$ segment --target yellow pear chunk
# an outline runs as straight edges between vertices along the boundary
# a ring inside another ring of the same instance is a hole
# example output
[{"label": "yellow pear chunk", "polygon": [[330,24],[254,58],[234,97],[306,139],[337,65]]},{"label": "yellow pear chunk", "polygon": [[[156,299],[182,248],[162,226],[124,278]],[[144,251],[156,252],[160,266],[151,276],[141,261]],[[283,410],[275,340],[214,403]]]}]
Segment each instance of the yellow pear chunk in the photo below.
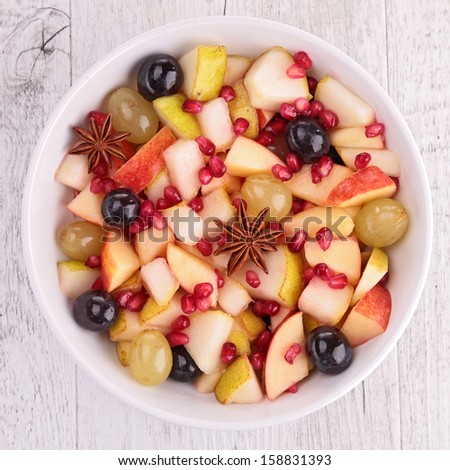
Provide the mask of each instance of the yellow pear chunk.
[{"label": "yellow pear chunk", "polygon": [[129,364],[128,357],[129,359],[129,350],[131,345],[131,341],[119,341],[117,342],[116,343],[116,352],[119,362],[123,365],[121,366],[127,367]]},{"label": "yellow pear chunk", "polygon": [[179,287],[179,282],[171,270],[165,258],[159,257],[141,267],[141,275],[142,281],[146,289],[158,305],[166,305],[171,299]]},{"label": "yellow pear chunk", "polygon": [[109,333],[111,341],[131,341],[142,331],[148,329],[152,329],[160,331],[164,334],[170,333],[171,327],[156,326],[149,328],[140,321],[140,317],[137,313],[122,309],[119,313],[118,319],[109,330]]},{"label": "yellow pear chunk", "polygon": [[251,106],[250,100],[247,92],[244,86],[243,80],[239,80],[234,84],[233,88],[235,95],[234,99],[228,102],[228,105],[231,119],[233,123],[239,118],[245,118],[250,124],[247,130],[242,135],[252,139],[256,138],[259,132],[259,120],[257,110]]},{"label": "yellow pear chunk", "polygon": [[84,262],[75,260],[64,261],[57,264],[59,286],[62,292],[70,298],[74,299],[84,292],[91,289],[92,285],[100,275],[99,269],[88,268]]},{"label": "yellow pear chunk", "polygon": [[225,275],[223,275],[225,281],[223,287],[218,290],[218,300],[219,304],[224,311],[230,315],[235,316],[246,310],[252,299],[248,293],[246,288],[238,282],[231,278]]},{"label": "yellow pear chunk", "polygon": [[244,354],[249,355],[251,352],[250,348],[250,344],[248,336],[246,332],[241,330],[239,325],[235,326],[239,329],[233,329],[230,334],[227,341],[233,343],[236,347],[236,354],[239,355]]},{"label": "yellow pear chunk", "polygon": [[266,329],[265,321],[260,317],[253,313],[251,309],[247,309],[241,313],[234,318],[236,323],[238,323],[241,328],[246,331],[248,337],[251,342],[255,340],[260,333]]},{"label": "yellow pear chunk", "polygon": [[225,367],[219,367],[219,369],[214,372],[210,374],[201,373],[194,381],[194,385],[197,391],[198,392],[204,394],[213,392],[220,378],[225,371]]},{"label": "yellow pear chunk", "polygon": [[249,57],[237,55],[228,55],[227,58],[226,70],[223,82],[223,85],[232,86],[234,87],[237,82],[244,77],[251,65],[252,61]]},{"label": "yellow pear chunk", "polygon": [[153,298],[149,297],[144,305],[144,306],[139,314],[139,320],[141,325],[146,328],[166,328],[171,329],[171,323],[180,315],[181,309],[181,301],[182,293],[177,292],[166,305],[159,305]]}]

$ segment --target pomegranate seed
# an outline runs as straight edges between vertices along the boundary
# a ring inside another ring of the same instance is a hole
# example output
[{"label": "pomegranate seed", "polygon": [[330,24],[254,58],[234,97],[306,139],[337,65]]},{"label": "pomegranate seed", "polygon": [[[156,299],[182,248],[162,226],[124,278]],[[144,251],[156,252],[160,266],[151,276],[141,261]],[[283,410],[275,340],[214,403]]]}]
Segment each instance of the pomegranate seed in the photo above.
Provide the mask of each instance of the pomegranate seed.
[{"label": "pomegranate seed", "polygon": [[110,178],[104,178],[103,181],[103,191],[107,194],[114,190],[118,188],[118,185],[115,180],[114,180]]},{"label": "pomegranate seed", "polygon": [[234,359],[236,355],[237,349],[235,344],[230,342],[225,342],[222,347],[221,354],[220,356],[221,360],[224,364],[230,364]]},{"label": "pomegranate seed", "polygon": [[288,249],[293,253],[297,253],[301,250],[305,243],[307,239],[307,233],[303,230],[299,230],[301,231],[296,232],[292,238],[288,241]]},{"label": "pomegranate seed", "polygon": [[211,298],[209,297],[202,299],[197,299],[196,302],[196,306],[199,311],[204,312],[208,311],[211,306],[212,302]]},{"label": "pomegranate seed", "polygon": [[391,176],[390,178],[393,180],[396,186],[396,190],[397,192],[400,188],[400,181],[398,177]]},{"label": "pomegranate seed", "polygon": [[202,168],[201,168],[198,173],[199,180],[202,185],[206,185],[210,183],[213,178],[213,173],[211,169],[207,166],[206,166]]},{"label": "pomegranate seed", "polygon": [[156,205],[156,209],[159,211],[169,208],[172,205],[164,198],[159,198],[157,201]]},{"label": "pomegranate seed", "polygon": [[274,143],[275,137],[272,133],[265,130],[264,130],[260,132],[260,134],[256,137],[255,141],[262,145],[266,147]]},{"label": "pomegranate seed", "polygon": [[319,170],[318,164],[317,163],[311,165],[311,179],[313,183],[313,184],[317,184],[321,182],[322,180],[322,176]]},{"label": "pomegranate seed", "polygon": [[307,81],[309,90],[311,94],[314,94],[316,90],[318,83],[317,79],[313,78],[315,77],[307,76]]},{"label": "pomegranate seed", "polygon": [[280,222],[276,221],[270,221],[267,225],[267,226],[270,231],[270,233],[272,233],[279,230],[282,230],[282,226],[281,226]]},{"label": "pomegranate seed", "polygon": [[203,105],[201,101],[195,100],[186,99],[183,104],[182,106],[182,110],[187,113],[194,114],[196,114],[202,111]]},{"label": "pomegranate seed", "polygon": [[198,136],[195,140],[197,143],[201,152],[205,155],[210,156],[214,155],[216,148],[215,146],[210,140],[203,136]]},{"label": "pomegranate seed", "polygon": [[333,289],[342,289],[347,286],[348,282],[348,278],[345,274],[341,273],[341,274],[336,275],[328,279],[328,285]]},{"label": "pomegranate seed", "polygon": [[298,113],[303,116],[309,116],[311,108],[311,104],[310,103],[306,98],[302,97],[299,98],[294,101],[294,105]]},{"label": "pomegranate seed", "polygon": [[194,296],[191,294],[186,294],[181,297],[181,308],[184,314],[191,314],[195,312],[197,308],[196,309],[196,304]]},{"label": "pomegranate seed", "polygon": [[216,268],[214,270],[216,274],[217,280],[217,285],[219,289],[223,287],[225,283],[224,277],[223,276],[221,272]]},{"label": "pomegranate seed", "polygon": [[369,138],[377,137],[378,136],[384,134],[385,128],[384,124],[382,123],[375,122],[365,127],[365,136]]},{"label": "pomegranate seed", "polygon": [[216,156],[212,156],[209,161],[209,166],[211,170],[214,177],[219,178],[223,176],[226,172],[227,168],[225,164],[220,158]]},{"label": "pomegranate seed", "polygon": [[268,330],[265,330],[259,334],[256,339],[256,343],[259,348],[263,350],[265,350],[268,346],[270,342],[272,335]]},{"label": "pomegranate seed", "polygon": [[97,164],[93,169],[92,171],[96,176],[100,176],[103,177],[107,175],[108,171],[108,166],[105,160],[100,160]]},{"label": "pomegranate seed", "polygon": [[177,331],[181,331],[189,327],[190,326],[190,322],[189,318],[185,315],[180,315],[171,323],[171,327],[172,329]]},{"label": "pomegranate seed", "polygon": [[234,132],[236,135],[240,135],[246,132],[250,125],[249,121],[247,119],[243,118],[238,118],[234,121],[233,128]]},{"label": "pomegranate seed", "polygon": [[325,155],[319,159],[319,160],[317,164],[318,166],[318,170],[322,178],[328,176],[332,169],[334,165],[334,163],[330,157]]},{"label": "pomegranate seed", "polygon": [[294,215],[302,211],[303,209],[303,201],[295,200],[294,200],[292,204],[292,206],[291,211],[292,211]]},{"label": "pomegranate seed", "polygon": [[145,291],[140,291],[142,292],[134,293],[132,297],[127,300],[126,305],[126,309],[132,312],[140,312],[147,301],[148,295]]},{"label": "pomegranate seed", "polygon": [[92,118],[95,122],[97,126],[102,126],[108,115],[102,112],[93,110],[89,112],[88,117],[89,121]]},{"label": "pomegranate seed", "polygon": [[276,117],[272,119],[269,124],[265,127],[265,130],[272,133],[276,135],[282,134],[284,131],[287,125],[287,121],[279,115],[276,116]]},{"label": "pomegranate seed", "polygon": [[257,300],[253,303],[252,308],[253,313],[259,316],[264,316],[263,310],[264,302],[263,300]]},{"label": "pomegranate seed", "polygon": [[294,63],[286,70],[286,74],[289,78],[293,79],[297,79],[302,78],[306,76],[306,72],[304,68],[300,65],[296,63]]},{"label": "pomegranate seed", "polygon": [[333,239],[333,234],[329,228],[325,227],[319,229],[316,234],[316,239],[320,247],[323,251],[327,251],[330,246]]},{"label": "pomegranate seed", "polygon": [[181,202],[182,198],[178,190],[175,186],[170,185],[164,188],[164,197],[171,206],[172,206]]},{"label": "pomegranate seed", "polygon": [[292,170],[288,167],[286,167],[280,164],[277,164],[273,165],[271,170],[272,170],[273,175],[278,179],[282,181],[287,181],[291,179],[292,177]]},{"label": "pomegranate seed", "polygon": [[196,198],[192,199],[188,205],[192,208],[193,208],[196,213],[200,212],[203,208],[203,200],[199,197],[194,197]]},{"label": "pomegranate seed", "polygon": [[275,316],[279,312],[280,308],[280,304],[278,302],[274,301],[270,300],[272,301],[264,301],[262,309],[263,314],[271,316]]},{"label": "pomegranate seed", "polygon": [[293,364],[296,357],[300,354],[302,349],[300,344],[298,343],[293,343],[290,347],[285,354],[284,358],[288,364],[292,365]]},{"label": "pomegranate seed", "polygon": [[305,283],[308,284],[310,281],[316,274],[313,268],[309,267],[306,267],[303,273],[303,278]]},{"label": "pomegranate seed", "polygon": [[333,271],[324,263],[319,263],[314,267],[314,271],[317,276],[322,280],[326,280],[326,281],[334,275]]},{"label": "pomegranate seed", "polygon": [[85,263],[86,266],[90,268],[96,268],[100,266],[101,262],[101,257],[96,255],[92,255],[88,257]]},{"label": "pomegranate seed", "polygon": [[225,244],[228,240],[227,234],[225,232],[223,233],[222,233],[216,243],[217,243],[218,246],[221,246]]},{"label": "pomegranate seed", "polygon": [[286,119],[290,121],[296,118],[297,116],[297,111],[294,105],[287,103],[282,103],[281,107],[280,108],[280,115],[285,119]]},{"label": "pomegranate seed", "polygon": [[316,117],[319,116],[320,112],[324,110],[324,107],[320,101],[316,100],[315,100],[311,102],[310,112],[310,116],[312,117]]},{"label": "pomegranate seed", "polygon": [[103,183],[103,178],[96,176],[91,180],[90,187],[90,191],[95,194],[99,194],[103,192],[104,188]]},{"label": "pomegranate seed", "polygon": [[333,111],[324,109],[318,113],[323,124],[326,129],[331,129],[337,127],[339,121],[337,116]]},{"label": "pomegranate seed", "polygon": [[246,273],[246,281],[248,285],[254,288],[258,288],[261,283],[261,282],[258,275],[255,271],[251,270],[248,270]]},{"label": "pomegranate seed", "polygon": [[171,348],[181,345],[185,345],[189,342],[189,338],[188,335],[182,332],[176,331],[171,331],[166,337],[167,340]]},{"label": "pomegranate seed", "polygon": [[155,210],[154,203],[150,200],[145,200],[141,202],[140,217],[150,217],[154,214]]},{"label": "pomegranate seed", "polygon": [[208,282],[203,282],[205,283],[199,283],[195,285],[193,293],[195,299],[197,300],[206,298],[210,297],[214,290],[213,286],[212,284]]},{"label": "pomegranate seed", "polygon": [[240,198],[234,198],[232,201],[233,206],[238,210],[241,202],[243,203],[245,208],[247,208],[247,204],[246,201]]},{"label": "pomegranate seed", "polygon": [[230,86],[223,86],[220,92],[220,97],[222,97],[227,103],[235,98],[235,94],[234,89]]},{"label": "pomegranate seed", "polygon": [[356,169],[358,170],[363,169],[367,167],[371,160],[371,156],[370,154],[366,152],[362,152],[355,156],[354,164]]},{"label": "pomegranate seed", "polygon": [[213,251],[213,245],[203,238],[196,244],[196,246],[197,248],[204,257],[209,256],[211,255]]},{"label": "pomegranate seed", "polygon": [[294,384],[287,389],[286,390],[287,393],[293,393],[293,394],[297,392],[298,390],[298,384]]},{"label": "pomegranate seed", "polygon": [[129,290],[126,290],[119,293],[116,299],[118,304],[120,308],[126,308],[126,305],[127,303],[131,298],[134,294],[133,292]]},{"label": "pomegranate seed", "polygon": [[389,279],[389,272],[386,272],[384,276],[383,276],[379,282],[379,284],[384,286],[388,281]]},{"label": "pomegranate seed", "polygon": [[98,277],[94,282],[91,287],[94,290],[103,290],[104,288],[103,282],[101,277]]},{"label": "pomegranate seed", "polygon": [[264,355],[260,350],[249,355],[249,360],[255,370],[259,370],[262,369],[264,360]]},{"label": "pomegranate seed", "polygon": [[130,224],[129,229],[131,233],[139,233],[148,228],[149,224],[150,218],[143,218],[139,217]]},{"label": "pomegranate seed", "polygon": [[299,51],[294,54],[293,58],[295,62],[295,63],[300,65],[305,69],[307,70],[311,68],[313,63],[311,59],[308,54],[304,51]]},{"label": "pomegranate seed", "polygon": [[167,224],[166,220],[159,212],[155,212],[152,219],[153,225],[157,230],[164,230],[165,227],[166,229]]}]

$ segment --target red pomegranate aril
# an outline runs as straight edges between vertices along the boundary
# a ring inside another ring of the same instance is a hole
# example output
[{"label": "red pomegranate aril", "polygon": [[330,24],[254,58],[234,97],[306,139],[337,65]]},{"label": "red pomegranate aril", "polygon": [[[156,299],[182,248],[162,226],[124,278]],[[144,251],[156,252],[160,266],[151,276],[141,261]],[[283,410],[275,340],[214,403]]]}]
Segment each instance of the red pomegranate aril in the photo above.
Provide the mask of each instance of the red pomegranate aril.
[{"label": "red pomegranate aril", "polygon": [[311,165],[311,179],[314,185],[315,184],[319,184],[322,180],[322,176],[319,170],[318,164],[316,163]]},{"label": "red pomegranate aril", "polygon": [[278,302],[271,300],[267,300],[269,301],[264,301],[262,309],[263,314],[271,316],[275,316],[279,311],[281,306]]},{"label": "red pomegranate aril", "polygon": [[371,138],[379,136],[384,134],[385,128],[384,124],[382,123],[375,122],[365,127],[365,136],[369,138]]},{"label": "red pomegranate aril", "polygon": [[232,202],[233,206],[237,209],[239,209],[240,202],[242,201],[244,205],[245,208],[247,208],[247,204],[246,201],[240,198],[233,198]]},{"label": "red pomegranate aril", "polygon": [[204,257],[209,256],[211,255],[213,251],[213,245],[203,238],[196,244],[196,246],[197,248]]},{"label": "red pomegranate aril", "polygon": [[328,281],[329,278],[333,277],[334,274],[332,270],[324,263],[319,263],[314,267],[314,271],[317,276],[322,280],[324,280]]},{"label": "red pomegranate aril", "polygon": [[225,342],[222,347],[221,354],[220,356],[221,360],[224,364],[230,364],[234,359],[236,355],[237,349],[235,344],[230,342]]},{"label": "red pomegranate aril", "polygon": [[182,198],[178,190],[175,186],[170,185],[164,188],[164,197],[172,206],[177,204],[181,202]]},{"label": "red pomegranate aril", "polygon": [[195,299],[193,295],[191,294],[186,294],[181,297],[181,308],[184,314],[190,314],[194,313],[197,309]]},{"label": "red pomegranate aril", "polygon": [[366,152],[362,152],[355,156],[354,164],[356,169],[359,170],[363,169],[367,167],[371,160],[371,156],[370,154]]},{"label": "red pomegranate aril", "polygon": [[307,233],[303,230],[299,230],[301,231],[296,232],[292,238],[288,241],[288,249],[293,253],[297,253],[301,250],[305,243],[307,239]]},{"label": "red pomegranate aril", "polygon": [[228,238],[226,233],[224,232],[223,232],[218,239],[216,243],[217,243],[218,246],[222,246],[223,245],[227,242]]},{"label": "red pomegranate aril", "polygon": [[192,199],[188,205],[197,213],[201,211],[202,210],[204,206],[203,204],[203,200],[199,197],[194,197],[196,198]]},{"label": "red pomegranate aril", "polygon": [[293,364],[296,357],[300,354],[302,349],[300,344],[298,343],[293,343],[289,348],[285,354],[284,358],[288,364],[292,365]]},{"label": "red pomegranate aril", "polygon": [[313,268],[311,267],[306,267],[303,273],[303,280],[307,285],[316,274]]},{"label": "red pomegranate aril", "polygon": [[210,297],[214,290],[213,286],[211,283],[207,282],[202,282],[204,283],[199,283],[195,285],[193,293],[195,299],[197,300],[206,298]]},{"label": "red pomegranate aril", "polygon": [[288,121],[294,120],[297,116],[297,111],[294,105],[287,103],[282,103],[281,107],[280,108],[280,115],[285,119],[290,120]]},{"label": "red pomegranate aril", "polygon": [[255,271],[251,270],[248,270],[246,273],[246,280],[247,284],[253,288],[258,288],[261,283],[261,282],[258,275]]},{"label": "red pomegranate aril", "polygon": [[198,173],[199,180],[202,185],[206,185],[210,183],[212,181],[213,177],[213,173],[210,167],[206,166],[202,168],[201,168]]},{"label": "red pomegranate aril", "polygon": [[225,164],[220,158],[216,156],[212,156],[209,160],[209,166],[211,170],[214,177],[219,178],[223,176],[226,172],[227,168]]},{"label": "red pomegranate aril", "polygon": [[198,136],[195,140],[197,143],[201,152],[205,155],[210,156],[214,155],[216,148],[214,144],[207,138],[203,136]]},{"label": "red pomegranate aril", "polygon": [[108,115],[102,112],[93,110],[89,112],[88,117],[89,121],[92,117],[93,118],[97,126],[102,126]]},{"label": "red pomegranate aril", "polygon": [[274,176],[278,179],[282,181],[287,181],[291,179],[292,177],[292,170],[288,167],[286,167],[280,164],[276,164],[272,166],[272,172]]},{"label": "red pomegranate aril", "polygon": [[298,389],[298,384],[296,383],[294,384],[287,389],[286,390],[287,393],[297,393]]},{"label": "red pomegranate aril", "polygon": [[100,176],[96,176],[91,180],[90,187],[90,192],[94,193],[95,194],[99,194],[103,192],[104,191],[103,178],[99,177]]},{"label": "red pomegranate aril", "polygon": [[171,348],[182,345],[186,345],[189,341],[189,339],[188,335],[182,332],[176,331],[171,331],[166,337],[167,340]]},{"label": "red pomegranate aril", "polygon": [[183,102],[182,109],[184,112],[192,114],[196,114],[202,111],[203,105],[201,101],[187,99]]},{"label": "red pomegranate aril", "polygon": [[286,70],[286,74],[289,78],[294,79],[304,78],[306,76],[306,72],[305,68],[300,65],[296,63],[294,63]]},{"label": "red pomegranate aril", "polygon": [[332,169],[334,165],[334,163],[332,159],[328,156],[325,155],[321,157],[320,158],[317,164],[318,166],[318,170],[322,178],[328,176]]},{"label": "red pomegranate aril", "polygon": [[171,327],[172,329],[177,331],[181,331],[189,327],[190,326],[190,322],[189,318],[185,315],[180,315],[171,323]]},{"label": "red pomegranate aril", "polygon": [[[268,221],[267,227],[270,231],[270,233],[274,232],[275,231],[282,230],[282,226],[280,222],[276,221],[270,221],[269,223]],[[281,233],[280,236],[282,235]]]},{"label": "red pomegranate aril", "polygon": [[306,98],[302,97],[295,99],[294,105],[298,113],[303,116],[309,116],[311,108],[311,106],[310,102]]},{"label": "red pomegranate aril", "polygon": [[249,355],[249,360],[254,370],[261,370],[263,366],[264,360],[264,355],[261,351],[257,351]]},{"label": "red pomegranate aril", "polygon": [[156,210],[160,211],[168,208],[172,206],[171,205],[166,199],[162,197],[163,198],[159,198],[156,203]]},{"label": "red pomegranate aril", "polygon": [[130,233],[135,234],[141,232],[146,229],[149,225],[148,218],[142,219],[144,218],[139,217],[130,224],[129,229]]},{"label": "red pomegranate aril", "polygon": [[296,173],[301,170],[302,166],[302,164],[299,159],[295,154],[291,152],[287,154],[286,158],[286,162],[288,166],[292,172]]},{"label": "red pomegranate aril", "polygon": [[255,300],[252,306],[252,310],[254,314],[260,316],[264,316],[263,310],[264,302],[263,300]]},{"label": "red pomegranate aril", "polygon": [[167,224],[166,220],[159,212],[155,212],[152,218],[152,222],[154,227],[158,230],[164,230],[165,227],[166,229]]},{"label": "red pomegranate aril", "polygon": [[267,330],[263,330],[257,337],[256,340],[256,344],[259,348],[263,350],[267,349],[268,346],[270,342],[272,335],[272,333]]},{"label": "red pomegranate aril", "polygon": [[337,127],[337,126],[339,122],[338,117],[333,111],[324,109],[318,113],[323,124],[326,129],[331,129]]},{"label": "red pomegranate aril", "polygon": [[86,266],[90,268],[96,268],[100,266],[101,262],[101,257],[96,255],[92,255],[88,257],[85,263]]},{"label": "red pomegranate aril", "polygon": [[304,51],[299,51],[294,54],[293,58],[295,62],[295,63],[300,65],[305,69],[307,70],[311,68],[313,63],[311,59],[308,54]]},{"label": "red pomegranate aril", "polygon": [[134,294],[131,290],[127,290],[120,292],[117,297],[116,300],[120,308],[121,308],[125,309],[126,307],[127,302],[129,301]]},{"label": "red pomegranate aril", "polygon": [[144,291],[134,293],[132,297],[126,302],[126,309],[132,312],[140,312],[145,304],[148,298],[148,294]]},{"label": "red pomegranate aril", "polygon": [[316,100],[315,100],[311,102],[310,113],[310,117],[315,117],[319,116],[320,112],[324,110],[324,106],[323,105],[320,101]]},{"label": "red pomegranate aril", "polygon": [[260,133],[256,138],[255,140],[261,145],[265,146],[266,147],[274,143],[275,139],[275,137],[272,133],[265,130],[264,130],[260,132]]},{"label": "red pomegranate aril", "polygon": [[212,304],[212,301],[210,297],[206,297],[208,298],[198,299],[196,299],[196,306],[199,311],[204,312],[208,311]]},{"label": "red pomegranate aril", "polygon": [[155,206],[151,200],[145,200],[141,202],[140,217],[147,218],[145,217],[150,217],[154,214],[155,210]]},{"label": "red pomegranate aril", "polygon": [[329,228],[325,227],[319,229],[316,234],[316,239],[320,247],[323,251],[327,251],[329,248],[333,239],[333,234]]},{"label": "red pomegranate aril", "polygon": [[107,175],[108,171],[108,166],[105,160],[100,160],[93,169],[92,171],[96,176],[100,176],[103,177]]},{"label": "red pomegranate aril", "polygon": [[295,200],[294,200],[292,204],[292,206],[291,210],[294,215],[302,211],[303,209],[303,201]]},{"label": "red pomegranate aril", "polygon": [[234,122],[233,124],[233,128],[234,132],[237,136],[242,134],[246,132],[250,125],[249,121],[247,119],[243,118],[237,118]]},{"label": "red pomegranate aril", "polygon": [[309,90],[311,94],[314,94],[316,90],[318,83],[317,79],[313,78],[315,77],[307,76],[307,81]]},{"label": "red pomegranate aril", "polygon": [[348,278],[347,277],[344,273],[340,273],[328,279],[328,284],[330,288],[335,289],[342,289],[347,286],[348,282]]},{"label": "red pomegranate aril", "polygon": [[276,135],[282,134],[284,131],[287,125],[287,121],[279,115],[276,116],[276,117],[272,119],[269,124],[265,127],[265,130],[272,133]]},{"label": "red pomegranate aril", "polygon": [[224,277],[223,276],[221,272],[216,267],[214,270],[216,274],[217,280],[217,285],[219,289],[223,287],[225,283]]},{"label": "red pomegranate aril", "polygon": [[220,92],[220,97],[221,97],[227,102],[231,101],[232,100],[235,98],[235,94],[234,90],[231,86],[225,85],[227,86],[223,86]]},{"label": "red pomegranate aril", "polygon": [[91,289],[96,290],[103,290],[104,288],[103,282],[101,277],[98,277],[94,282],[91,287]]},{"label": "red pomegranate aril", "polygon": [[118,183],[117,185],[116,181],[111,178],[104,178],[103,181],[103,191],[107,194],[114,190],[118,188]]}]

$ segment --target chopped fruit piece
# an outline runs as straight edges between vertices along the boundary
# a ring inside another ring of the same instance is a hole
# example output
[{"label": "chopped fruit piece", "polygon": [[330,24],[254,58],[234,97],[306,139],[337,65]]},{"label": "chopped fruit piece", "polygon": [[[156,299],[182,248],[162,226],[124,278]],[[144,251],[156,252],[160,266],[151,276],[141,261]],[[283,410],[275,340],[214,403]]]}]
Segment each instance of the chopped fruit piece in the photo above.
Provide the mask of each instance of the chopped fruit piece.
[{"label": "chopped fruit piece", "polygon": [[382,149],[384,148],[384,142],[381,136],[369,138],[365,135],[365,129],[364,125],[359,127],[353,127],[334,129],[330,130],[329,133],[331,145],[335,147],[348,148]]},{"label": "chopped fruit piece", "polygon": [[118,317],[116,321],[109,329],[109,335],[111,341],[131,341],[144,329],[139,320],[139,316],[135,313],[124,310],[120,310]]},{"label": "chopped fruit piece", "polygon": [[203,218],[184,202],[164,210],[161,213],[167,220],[168,225],[178,240],[188,245],[196,245],[203,237],[204,225]]},{"label": "chopped fruit piece", "polygon": [[270,122],[275,115],[277,111],[271,111],[267,110],[257,109],[259,128],[261,130]]},{"label": "chopped fruit piece", "polygon": [[203,394],[212,393],[218,382],[225,370],[225,366],[224,365],[214,372],[210,374],[206,374],[202,373],[195,379],[194,383],[196,391]]},{"label": "chopped fruit piece", "polygon": [[118,359],[122,366],[127,367],[128,367],[129,363],[128,357],[131,344],[131,341],[119,341],[117,342],[116,343],[116,352]]},{"label": "chopped fruit piece", "polygon": [[68,153],[63,159],[55,173],[55,180],[75,190],[82,191],[90,182],[93,176],[88,171],[88,162],[85,155],[77,155]]},{"label": "chopped fruit piece", "polygon": [[248,335],[246,331],[241,329],[240,330],[241,326],[237,323],[236,323],[234,328],[230,334],[228,338],[228,342],[234,344],[236,348],[236,355],[240,356],[241,354],[245,354],[249,355],[251,352],[250,344]]},{"label": "chopped fruit piece", "polygon": [[157,258],[152,261],[141,268],[141,277],[144,285],[158,305],[166,305],[171,299],[179,287],[179,283],[169,267],[166,260],[163,258]]},{"label": "chopped fruit piece", "polygon": [[134,237],[134,247],[139,257],[141,265],[145,265],[147,264],[156,258],[165,255],[168,243],[172,243],[174,240],[173,232],[167,228],[159,230],[153,226],[143,231]]},{"label": "chopped fruit piece", "polygon": [[230,198],[224,189],[219,188],[209,193],[202,198],[203,206],[201,213],[201,217],[208,222],[217,218],[225,222],[226,222],[236,215],[236,209],[232,204]]},{"label": "chopped fruit piece", "polygon": [[376,166],[385,173],[390,176],[400,176],[400,158],[398,153],[388,150],[367,149],[361,148],[338,148],[336,150],[344,162],[346,166],[355,170],[356,168],[356,157],[364,153],[369,154],[371,158],[366,166]]},{"label": "chopped fruit piece", "polygon": [[293,309],[285,307],[281,307],[279,311],[276,315],[270,317],[270,319],[271,331],[275,331],[278,326],[289,316],[295,312]]},{"label": "chopped fruit piece", "polygon": [[148,298],[138,316],[139,317],[140,325],[144,328],[153,328],[170,330],[172,322],[180,315],[182,303],[181,303],[182,295],[177,292],[166,305],[159,305],[152,297]]},{"label": "chopped fruit piece", "polygon": [[57,266],[58,274],[59,286],[62,292],[70,298],[74,299],[84,292],[90,290],[92,285],[99,276],[99,269],[92,269],[85,264],[83,261],[72,260],[68,261],[59,262]]},{"label": "chopped fruit piece", "polygon": [[149,184],[145,189],[144,192],[148,199],[154,203],[164,196],[164,189],[171,184],[170,178],[169,177],[165,166],[152,180]]},{"label": "chopped fruit piece", "polygon": [[235,89],[235,84],[244,77],[251,65],[252,61],[249,57],[237,55],[228,55],[227,57],[226,70],[223,82],[223,86],[233,86]]},{"label": "chopped fruit piece", "polygon": [[[259,131],[259,123],[257,110],[251,106],[250,100],[247,92],[244,86],[243,80],[239,80],[234,86],[235,98],[227,104],[229,109],[231,119],[234,125],[234,130],[236,134],[255,139]],[[242,125],[242,131],[240,130]]]},{"label": "chopped fruit piece", "polygon": [[218,299],[219,304],[225,312],[233,316],[238,315],[248,308],[248,306],[252,300],[246,289],[241,284],[227,276],[223,276],[224,284],[219,290]]},{"label": "chopped fruit piece", "polygon": [[89,185],[84,189],[68,204],[67,208],[74,214],[96,225],[102,226],[103,222],[103,218],[101,209],[103,200],[105,195],[103,193],[95,194],[90,191],[90,185]]}]

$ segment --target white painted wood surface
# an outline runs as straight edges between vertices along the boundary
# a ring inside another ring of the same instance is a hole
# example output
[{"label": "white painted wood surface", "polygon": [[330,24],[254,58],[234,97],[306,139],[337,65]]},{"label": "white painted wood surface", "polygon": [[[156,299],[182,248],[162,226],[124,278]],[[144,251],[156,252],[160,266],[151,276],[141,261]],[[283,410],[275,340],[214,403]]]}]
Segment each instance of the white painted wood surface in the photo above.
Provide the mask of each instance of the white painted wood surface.
[{"label": "white painted wood surface", "polygon": [[[450,382],[449,364],[450,344],[449,310],[450,298],[448,235],[450,231],[450,169],[448,132],[450,128],[449,73],[449,3],[445,0],[263,0],[199,0],[193,1],[109,0],[0,0],[1,89],[0,126],[2,149],[0,177],[1,236],[0,337],[0,448],[67,449],[139,448],[156,449],[184,448],[195,449],[320,449],[426,449],[449,448]],[[433,194],[436,231],[434,253],[428,284],[413,320],[397,347],[374,373],[351,393],[313,415],[284,425],[244,432],[217,432],[186,428],[157,420],[132,409],[111,396],[85,376],[65,353],[50,332],[32,297],[23,263],[20,236],[20,212],[23,184],[31,151],[50,113],[74,80],[106,53],[137,34],[164,23],[197,16],[220,15],[256,16],[284,22],[311,32],[334,44],[355,59],[373,75],[390,94],[406,118],[423,153]]]}]

